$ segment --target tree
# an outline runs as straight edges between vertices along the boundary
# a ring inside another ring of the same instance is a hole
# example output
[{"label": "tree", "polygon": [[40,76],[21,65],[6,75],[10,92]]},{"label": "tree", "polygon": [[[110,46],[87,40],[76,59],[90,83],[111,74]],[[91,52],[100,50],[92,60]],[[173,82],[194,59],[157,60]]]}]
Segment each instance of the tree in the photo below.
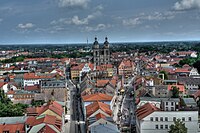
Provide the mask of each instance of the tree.
[{"label": "tree", "polygon": [[167,72],[165,71],[160,71],[160,74],[164,74],[164,79],[167,80],[168,78]]},{"label": "tree", "polygon": [[196,61],[193,65],[193,67],[197,69],[199,74],[200,72],[200,60]]},{"label": "tree", "polygon": [[8,117],[19,116],[23,116],[24,114],[25,109],[29,106],[28,105],[19,103],[17,104],[13,104],[9,98],[8,99],[3,90],[0,90],[0,117]]},{"label": "tree", "polygon": [[170,87],[173,88],[171,90],[172,94],[172,98],[179,98],[179,88],[178,88],[175,86]]},{"label": "tree", "polygon": [[185,127],[185,123],[183,123],[180,119],[176,119],[178,120],[175,120],[173,125],[170,126],[170,128],[169,133],[187,133],[187,128]]}]

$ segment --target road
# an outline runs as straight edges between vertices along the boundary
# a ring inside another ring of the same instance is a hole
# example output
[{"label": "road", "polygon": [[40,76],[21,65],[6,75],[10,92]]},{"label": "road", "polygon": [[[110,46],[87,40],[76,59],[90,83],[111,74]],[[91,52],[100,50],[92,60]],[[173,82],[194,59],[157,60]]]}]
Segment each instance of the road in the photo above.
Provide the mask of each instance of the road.
[{"label": "road", "polygon": [[122,100],[120,105],[121,105],[120,111],[121,115],[119,118],[120,120],[120,126],[123,127],[128,127],[130,132],[134,132],[135,130],[134,128],[136,123],[135,114],[135,108],[136,110],[135,103],[135,99],[133,94],[132,96],[132,92],[134,91],[133,85],[132,87],[132,82],[134,82],[135,77],[133,77],[132,79],[131,77],[131,82],[129,82],[129,84],[125,87],[126,89],[124,90],[126,90],[124,94],[122,96]]},{"label": "road", "polygon": [[70,120],[71,118],[70,123],[70,133],[85,133],[85,126],[82,107],[81,101],[79,88],[73,84],[70,80],[67,80],[68,87],[70,92],[70,117],[71,115]]}]

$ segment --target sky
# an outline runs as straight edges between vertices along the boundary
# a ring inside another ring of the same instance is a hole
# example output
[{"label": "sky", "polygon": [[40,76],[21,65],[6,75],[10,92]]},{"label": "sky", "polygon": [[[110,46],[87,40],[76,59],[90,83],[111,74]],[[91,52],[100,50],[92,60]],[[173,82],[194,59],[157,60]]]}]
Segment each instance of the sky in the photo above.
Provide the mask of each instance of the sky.
[{"label": "sky", "polygon": [[42,43],[46,44],[51,43],[62,43],[66,44],[71,43],[87,43],[85,42],[93,43],[95,35],[98,38],[99,42],[104,42],[104,38],[107,36],[110,42],[137,42],[160,41],[200,40],[200,0],[0,0],[0,44],[29,44]]}]

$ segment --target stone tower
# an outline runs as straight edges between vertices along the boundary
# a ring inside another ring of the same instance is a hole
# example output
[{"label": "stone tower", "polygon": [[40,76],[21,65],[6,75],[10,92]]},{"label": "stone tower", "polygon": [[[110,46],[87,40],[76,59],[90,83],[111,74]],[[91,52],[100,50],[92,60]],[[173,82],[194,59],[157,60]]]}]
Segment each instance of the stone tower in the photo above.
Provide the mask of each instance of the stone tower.
[{"label": "stone tower", "polygon": [[104,46],[100,46],[98,42],[96,37],[95,36],[95,40],[93,44],[93,61],[96,66],[104,64],[108,64],[112,63],[110,61],[110,52],[108,39],[106,36],[105,41],[103,45]]}]

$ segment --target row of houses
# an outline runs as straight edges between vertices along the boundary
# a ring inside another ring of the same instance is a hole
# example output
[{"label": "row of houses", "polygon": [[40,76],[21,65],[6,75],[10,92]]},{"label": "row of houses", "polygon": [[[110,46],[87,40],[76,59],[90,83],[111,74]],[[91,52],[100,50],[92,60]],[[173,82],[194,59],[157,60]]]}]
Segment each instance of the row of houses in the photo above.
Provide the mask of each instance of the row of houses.
[{"label": "row of houses", "polygon": [[110,133],[114,132],[116,133],[120,133],[120,132],[116,124],[113,120],[113,113],[112,109],[113,103],[113,97],[102,93],[96,93],[94,94],[82,96],[83,105],[84,111],[85,121],[87,129],[87,133],[100,133],[105,132]]},{"label": "row of houses", "polygon": [[47,103],[47,104],[40,107],[33,107],[27,108],[26,115],[21,117],[1,117],[0,120],[0,132],[5,133],[50,133],[59,133],[64,132],[64,117],[65,113],[64,110],[64,106],[59,103],[55,101],[54,101]]}]

